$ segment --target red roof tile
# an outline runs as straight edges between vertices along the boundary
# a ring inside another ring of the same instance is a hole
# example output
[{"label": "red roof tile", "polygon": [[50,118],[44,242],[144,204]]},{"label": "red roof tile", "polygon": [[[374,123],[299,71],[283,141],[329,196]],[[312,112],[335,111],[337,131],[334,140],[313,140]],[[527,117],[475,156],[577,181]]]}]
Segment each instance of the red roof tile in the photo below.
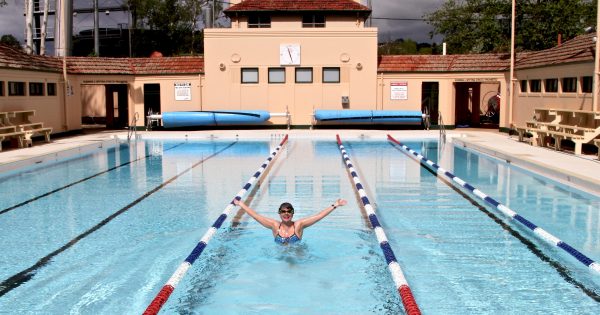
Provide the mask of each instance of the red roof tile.
[{"label": "red roof tile", "polygon": [[68,72],[76,74],[116,74],[139,75],[155,75],[178,74],[199,74],[204,72],[204,60],[203,56],[189,56],[185,57],[172,57],[150,58],[109,58],[87,57],[67,57]]},{"label": "red roof tile", "polygon": [[0,44],[0,68],[8,68],[26,70],[46,71],[55,72],[62,72],[62,60],[58,58],[45,56],[34,55],[30,55],[24,52],[23,50]]},{"label": "red roof tile", "polygon": [[530,52],[514,67],[517,69],[523,69],[562,64],[570,63],[594,61],[595,49],[595,43],[592,38],[597,34],[593,33],[578,36],[565,42],[561,45],[548,49],[540,51]]},{"label": "red roof tile", "polygon": [[473,54],[471,55],[385,55],[379,56],[378,67],[378,72],[477,72],[482,71],[501,72],[509,69],[509,55],[505,54]]},{"label": "red roof tile", "polygon": [[304,11],[328,11],[341,12],[345,11],[350,12],[362,12],[368,15],[371,11],[369,8],[359,3],[352,0],[245,0],[223,11],[228,15],[234,12],[260,12],[289,11],[293,12]]}]

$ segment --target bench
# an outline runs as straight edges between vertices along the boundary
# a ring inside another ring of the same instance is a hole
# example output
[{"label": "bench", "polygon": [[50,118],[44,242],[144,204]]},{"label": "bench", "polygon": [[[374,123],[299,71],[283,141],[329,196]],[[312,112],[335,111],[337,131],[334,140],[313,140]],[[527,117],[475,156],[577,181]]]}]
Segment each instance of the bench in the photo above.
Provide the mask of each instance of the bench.
[{"label": "bench", "polygon": [[20,111],[12,111],[0,113],[0,127],[11,127],[16,128],[12,131],[19,133],[19,147],[28,146],[32,146],[32,137],[39,135],[43,135],[46,142],[50,142],[50,135],[53,129],[49,127],[44,127],[42,122],[32,122],[30,117],[35,116],[35,110],[22,110]]},{"label": "bench", "polygon": [[6,139],[14,138],[17,139],[18,147],[21,148],[24,146],[25,138],[26,134],[22,131],[17,131],[15,126],[4,126],[0,127],[0,151],[2,151],[2,142]]}]

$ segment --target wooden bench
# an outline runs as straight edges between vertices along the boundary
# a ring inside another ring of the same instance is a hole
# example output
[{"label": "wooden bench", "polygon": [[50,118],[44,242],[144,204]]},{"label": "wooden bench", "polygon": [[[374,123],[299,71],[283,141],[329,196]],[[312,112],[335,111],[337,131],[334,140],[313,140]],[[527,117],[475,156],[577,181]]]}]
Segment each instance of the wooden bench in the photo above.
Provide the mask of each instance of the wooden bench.
[{"label": "wooden bench", "polygon": [[4,126],[11,126],[17,128],[13,131],[23,133],[23,137],[19,141],[19,145],[20,147],[32,145],[32,137],[39,135],[43,135],[46,142],[50,142],[50,135],[53,129],[49,127],[44,127],[42,122],[32,122],[30,117],[35,116],[35,110],[22,110],[20,111],[11,111],[3,113],[0,113],[0,123]]},{"label": "wooden bench", "polygon": [[22,131],[17,131],[15,126],[3,126],[1,127],[0,128],[0,151],[2,151],[2,142],[6,139],[10,138],[14,138],[17,139],[18,147],[21,148],[24,146],[25,138],[26,134]]}]

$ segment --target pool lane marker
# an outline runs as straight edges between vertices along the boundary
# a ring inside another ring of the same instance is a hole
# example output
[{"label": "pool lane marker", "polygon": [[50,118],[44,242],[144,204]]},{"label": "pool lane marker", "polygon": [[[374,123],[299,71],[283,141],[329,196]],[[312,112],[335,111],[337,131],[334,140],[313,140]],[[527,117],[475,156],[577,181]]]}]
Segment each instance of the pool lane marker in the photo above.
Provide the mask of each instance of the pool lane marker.
[{"label": "pool lane marker", "polygon": [[[0,215],[30,203],[37,200],[75,185],[86,181],[101,175],[122,167],[138,161],[144,159],[146,159],[152,156],[152,153],[144,156],[121,164],[110,168],[103,171],[95,174],[76,181],[55,189],[42,194],[9,207],[2,210],[0,210]],[[173,149],[185,143],[180,143],[167,149],[163,150],[163,152]]]},{"label": "pool lane marker", "polygon": [[179,178],[179,177],[228,149],[237,143],[237,140],[231,143],[208,156],[203,158],[189,167],[162,183],[127,205],[104,219],[100,222],[86,231],[82,233],[54,251],[38,260],[34,265],[8,278],[0,283],[0,297],[30,280],[34,277],[38,270],[47,264],[56,256],[76,244],[83,239],[101,228],[142,201]]},{"label": "pool lane marker", "polygon": [[157,314],[191,266],[202,253],[208,243],[216,233],[226,219],[232,209],[236,207],[233,200],[240,200],[249,190],[253,184],[260,178],[264,171],[277,155],[280,150],[288,139],[288,135],[285,136],[278,146],[272,151],[269,157],[265,160],[261,166],[243,187],[226,207],[225,209],[203,236],[200,241],[184,261],[179,266],[146,309],[143,315]]},{"label": "pool lane marker", "polygon": [[406,314],[413,315],[421,314],[420,310],[399,264],[389,243],[386,235],[380,224],[356,171],[342,143],[339,135],[336,135],[338,145],[345,163],[353,179],[357,191],[360,197],[373,229],[379,242],[398,292],[401,298]]},{"label": "pool lane marker", "polygon": [[497,201],[450,172],[406,146],[388,134],[388,140],[398,145],[410,156],[416,159],[417,161],[435,171],[436,173],[447,177],[458,184],[477,197],[495,208],[509,218],[515,220],[523,225],[533,232],[536,236],[550,244],[560,248],[573,257],[588,267],[598,275],[600,274],[600,264],[594,261],[568,244],[533,223],[506,206]]}]

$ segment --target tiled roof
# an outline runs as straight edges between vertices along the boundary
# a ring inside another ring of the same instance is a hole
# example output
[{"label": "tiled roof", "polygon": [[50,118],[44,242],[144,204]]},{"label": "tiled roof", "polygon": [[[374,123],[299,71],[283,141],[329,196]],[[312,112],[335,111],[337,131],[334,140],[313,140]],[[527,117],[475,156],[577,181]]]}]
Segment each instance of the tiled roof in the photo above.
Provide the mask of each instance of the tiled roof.
[{"label": "tiled roof", "polygon": [[67,57],[68,72],[74,74],[117,74],[140,75],[156,75],[179,74],[198,74],[204,72],[204,60],[203,56],[190,56],[186,57],[170,57],[148,58],[109,58],[87,57]]},{"label": "tiled roof", "polygon": [[0,44],[0,68],[9,68],[25,70],[47,71],[54,72],[62,72],[62,60],[58,58],[35,55],[30,55],[19,49],[12,47]]},{"label": "tiled roof", "polygon": [[508,54],[473,54],[471,55],[385,55],[379,56],[378,67],[378,72],[479,72],[484,71],[501,72],[509,69],[510,59]]},{"label": "tiled roof", "polygon": [[353,12],[362,12],[366,14],[370,14],[371,10],[367,7],[359,3],[352,0],[245,0],[223,11],[226,14],[245,12],[258,12],[289,11],[295,12],[302,11],[329,11],[340,12],[344,11]]},{"label": "tiled roof", "polygon": [[595,43],[593,40],[595,33],[591,33],[578,36],[559,45],[552,48],[540,51],[526,53],[528,55],[515,66],[516,69],[522,69],[553,65],[569,63],[594,61],[595,47]]}]

